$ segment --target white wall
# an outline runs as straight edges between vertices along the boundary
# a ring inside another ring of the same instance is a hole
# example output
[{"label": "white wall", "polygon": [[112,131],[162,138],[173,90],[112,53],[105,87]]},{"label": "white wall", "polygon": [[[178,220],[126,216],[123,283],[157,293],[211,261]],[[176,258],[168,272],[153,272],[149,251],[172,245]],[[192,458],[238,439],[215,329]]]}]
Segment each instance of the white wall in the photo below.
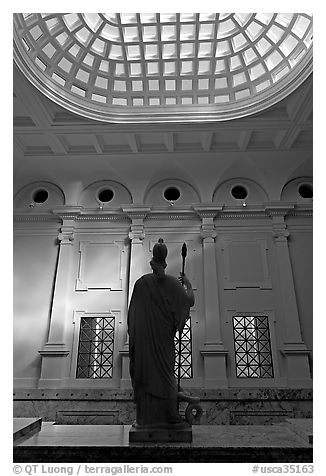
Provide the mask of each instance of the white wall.
[{"label": "white wall", "polygon": [[39,227],[31,227],[27,224],[14,234],[14,356],[14,377],[22,385],[32,385],[40,375],[41,356],[37,353],[43,346],[46,341],[49,323],[52,288],[54,281],[57,246],[55,245],[56,231],[46,231]]}]

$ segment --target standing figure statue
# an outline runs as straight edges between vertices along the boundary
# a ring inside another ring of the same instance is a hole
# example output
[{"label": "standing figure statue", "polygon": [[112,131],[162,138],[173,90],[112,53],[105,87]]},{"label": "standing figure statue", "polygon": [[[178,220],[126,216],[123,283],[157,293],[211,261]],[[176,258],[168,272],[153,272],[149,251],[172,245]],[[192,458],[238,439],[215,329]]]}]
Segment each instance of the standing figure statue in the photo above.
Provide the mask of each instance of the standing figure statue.
[{"label": "standing figure statue", "polygon": [[194,304],[194,295],[191,284],[186,275],[181,273],[178,279],[165,273],[166,264],[167,248],[161,237],[153,248],[153,257],[150,262],[153,273],[146,274],[137,280],[134,287],[128,313],[129,352],[130,360],[130,372],[136,406],[136,425],[139,429],[148,427],[173,428],[182,429],[185,425],[178,412],[178,389],[174,372],[175,362],[175,347],[174,338],[177,330],[181,332],[188,317],[190,309]]}]

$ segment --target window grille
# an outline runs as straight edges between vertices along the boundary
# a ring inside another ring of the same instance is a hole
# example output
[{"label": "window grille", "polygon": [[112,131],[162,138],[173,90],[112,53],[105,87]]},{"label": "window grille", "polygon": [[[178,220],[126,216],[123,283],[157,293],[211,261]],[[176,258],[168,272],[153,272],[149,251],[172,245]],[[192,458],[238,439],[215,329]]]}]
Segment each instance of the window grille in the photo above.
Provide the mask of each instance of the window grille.
[{"label": "window grille", "polygon": [[274,378],[269,328],[267,316],[233,316],[233,323],[234,343],[235,351],[236,377],[241,378]]},{"label": "window grille", "polygon": [[114,330],[115,318],[111,316],[107,317],[82,317],[80,323],[79,345],[78,350],[77,367],[76,378],[112,378],[113,374],[113,359],[114,337]]},{"label": "window grille", "polygon": [[[192,341],[191,322],[190,318],[186,321],[181,337],[181,367],[180,378],[193,378],[192,369]],[[178,377],[179,349],[179,332],[177,332],[175,338],[175,374],[176,378]]]}]

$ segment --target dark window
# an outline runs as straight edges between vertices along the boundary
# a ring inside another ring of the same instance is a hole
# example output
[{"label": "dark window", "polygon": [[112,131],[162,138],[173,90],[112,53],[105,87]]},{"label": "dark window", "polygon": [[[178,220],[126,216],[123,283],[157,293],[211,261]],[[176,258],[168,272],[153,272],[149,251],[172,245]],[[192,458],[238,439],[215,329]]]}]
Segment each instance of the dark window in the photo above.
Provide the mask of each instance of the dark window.
[{"label": "dark window", "polygon": [[98,198],[102,203],[106,203],[111,201],[112,200],[114,196],[114,192],[110,189],[105,189],[98,193]]},{"label": "dark window", "polygon": [[112,378],[113,372],[113,358],[114,336],[114,326],[115,318],[112,316],[108,317],[82,317],[80,323],[80,329],[78,353],[76,378]]},{"label": "dark window", "polygon": [[[192,342],[191,321],[191,317],[186,321],[181,337],[181,360],[180,358],[181,366],[181,370],[180,374],[181,378],[192,378]],[[175,338],[175,373],[176,379],[178,376],[179,354],[179,332],[177,332]]]},{"label": "dark window", "polygon": [[47,190],[43,189],[41,189],[37,191],[33,194],[33,201],[36,203],[43,203],[47,200],[49,195]]},{"label": "dark window", "polygon": [[164,192],[164,196],[166,200],[171,201],[177,201],[180,197],[180,191],[175,187],[168,187]]},{"label": "dark window", "polygon": [[267,316],[233,316],[233,323],[234,343],[235,351],[236,377],[241,378],[274,378],[268,320]]},{"label": "dark window", "polygon": [[299,186],[298,191],[299,193],[302,198],[313,198],[313,188],[311,184],[303,184]]},{"label": "dark window", "polygon": [[244,199],[246,198],[248,194],[246,189],[245,187],[240,185],[237,185],[233,187],[231,191],[232,196],[236,199]]}]

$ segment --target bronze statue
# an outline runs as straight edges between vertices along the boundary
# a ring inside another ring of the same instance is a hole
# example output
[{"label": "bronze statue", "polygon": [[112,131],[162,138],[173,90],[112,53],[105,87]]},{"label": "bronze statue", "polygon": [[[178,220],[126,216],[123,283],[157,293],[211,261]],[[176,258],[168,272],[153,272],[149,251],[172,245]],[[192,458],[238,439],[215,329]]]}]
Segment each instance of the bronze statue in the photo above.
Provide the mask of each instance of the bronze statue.
[{"label": "bronze statue", "polygon": [[136,406],[136,427],[141,428],[152,427],[175,428],[183,428],[185,424],[178,412],[178,388],[174,373],[175,355],[174,337],[177,330],[181,332],[188,317],[190,309],[194,304],[194,295],[190,281],[185,274],[181,273],[178,279],[165,273],[167,249],[161,238],[153,247],[153,257],[150,263],[153,273],[146,274],[136,281],[130,303],[128,314],[128,321],[130,370]]}]

